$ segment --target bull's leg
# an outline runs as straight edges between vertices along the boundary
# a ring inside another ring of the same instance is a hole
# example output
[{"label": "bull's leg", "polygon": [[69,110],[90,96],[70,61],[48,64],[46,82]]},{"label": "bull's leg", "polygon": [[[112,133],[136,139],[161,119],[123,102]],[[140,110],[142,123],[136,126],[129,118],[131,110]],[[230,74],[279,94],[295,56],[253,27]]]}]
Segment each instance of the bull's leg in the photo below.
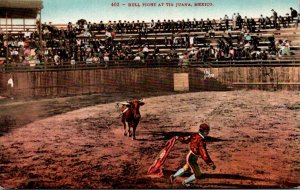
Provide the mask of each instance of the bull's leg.
[{"label": "bull's leg", "polygon": [[133,128],[133,135],[132,140],[136,140],[135,134],[136,132],[136,127],[138,126],[134,125]]},{"label": "bull's leg", "polygon": [[131,127],[132,127],[134,126],[130,123],[129,125],[128,123],[129,129],[128,128],[129,136],[130,138],[132,135],[131,131]]},{"label": "bull's leg", "polygon": [[139,122],[138,120],[135,124],[134,122],[133,129],[133,138],[131,139],[136,140],[136,135],[135,137],[136,134],[136,130]]},{"label": "bull's leg", "polygon": [[124,121],[123,123],[124,127],[124,136],[127,136],[127,124],[128,126],[127,122]]}]

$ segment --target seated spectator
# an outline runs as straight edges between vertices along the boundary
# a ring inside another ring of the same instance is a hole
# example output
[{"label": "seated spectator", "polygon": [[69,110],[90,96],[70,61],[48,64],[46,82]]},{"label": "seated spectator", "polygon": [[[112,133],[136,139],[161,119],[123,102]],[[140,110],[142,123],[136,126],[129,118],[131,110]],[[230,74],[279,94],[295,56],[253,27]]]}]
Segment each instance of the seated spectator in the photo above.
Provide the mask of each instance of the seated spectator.
[{"label": "seated spectator", "polygon": [[247,32],[244,36],[244,40],[249,41],[253,40],[252,39],[252,36],[248,33]]},{"label": "seated spectator", "polygon": [[245,41],[244,49],[250,49],[251,45],[250,41],[245,40],[247,41]]},{"label": "seated spectator", "polygon": [[55,54],[54,57],[54,61],[56,65],[60,65],[60,56],[57,54]]},{"label": "seated spectator", "polygon": [[107,62],[105,63],[109,62],[110,58],[109,60],[109,53],[106,51],[105,50],[104,57],[104,62]]},{"label": "seated spectator", "polygon": [[91,37],[92,36],[90,32],[89,33],[88,29],[85,29],[83,33],[83,36],[86,37]]},{"label": "seated spectator", "polygon": [[235,51],[233,47],[230,47],[229,54],[228,52],[228,56],[230,59],[234,59],[235,57]]},{"label": "seated spectator", "polygon": [[179,59],[178,64],[180,66],[184,65],[183,64],[184,55],[181,53],[177,54],[179,55]]},{"label": "seated spectator", "polygon": [[214,39],[215,37],[215,28],[213,27],[208,31],[209,37]]},{"label": "seated spectator", "polygon": [[182,65],[183,67],[187,67],[189,64],[189,54],[190,53],[186,52],[183,57],[182,59],[183,59]]},{"label": "seated spectator", "polygon": [[17,49],[18,48],[13,48],[11,52],[12,59],[10,60],[13,62],[18,62],[19,60],[19,53]]},{"label": "seated spectator", "polygon": [[93,59],[90,55],[86,60],[86,64],[92,64],[93,63]]},{"label": "seated spectator", "polygon": [[137,62],[141,61],[141,58],[139,54],[136,54],[134,58],[134,61],[139,61]]},{"label": "seated spectator", "polygon": [[266,51],[264,50],[263,50],[260,55],[260,58],[263,60],[267,60],[268,59],[268,55]]},{"label": "seated spectator", "polygon": [[75,65],[76,64],[75,57],[71,57],[70,65],[71,63],[71,65]]},{"label": "seated spectator", "polygon": [[142,52],[143,52],[145,58],[146,60],[149,52],[149,48],[146,46],[148,45],[144,45]]},{"label": "seated spectator", "polygon": [[110,33],[107,29],[105,32],[106,39],[108,40],[112,38],[112,36],[111,31]]},{"label": "seated spectator", "polygon": [[25,38],[29,38],[30,39],[31,38],[31,34],[33,34],[28,30],[30,29],[26,29],[26,32],[24,32],[24,36]]}]

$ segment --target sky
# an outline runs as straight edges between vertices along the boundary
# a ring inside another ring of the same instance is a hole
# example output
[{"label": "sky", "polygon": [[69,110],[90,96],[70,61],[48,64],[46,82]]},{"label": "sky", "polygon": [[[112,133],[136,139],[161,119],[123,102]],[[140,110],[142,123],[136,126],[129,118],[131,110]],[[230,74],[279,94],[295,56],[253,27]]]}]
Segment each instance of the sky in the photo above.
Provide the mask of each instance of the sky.
[{"label": "sky", "polygon": [[[232,14],[239,12],[242,17],[259,17],[261,13],[265,16],[271,16],[271,9],[274,9],[280,16],[290,12],[289,8],[292,7],[299,12],[299,0],[43,0],[42,21],[45,22],[51,22],[55,24],[65,24],[69,22],[75,23],[78,19],[86,19],[87,21],[99,23],[102,19],[103,22],[118,20],[134,21],[139,20],[148,22],[152,20],[174,19],[173,20],[192,19],[196,18],[197,20],[210,18],[211,19],[218,19],[226,14],[231,17]],[[189,3],[193,6],[184,6],[176,7],[176,3]],[[194,6],[194,3],[207,3],[211,6]],[[155,3],[155,6],[143,6],[143,3]],[[141,6],[138,7],[134,7],[127,5],[130,3],[135,3]],[[119,4],[119,6],[112,6],[113,2],[115,5]],[[166,3],[173,3],[173,7],[169,4]]]}]

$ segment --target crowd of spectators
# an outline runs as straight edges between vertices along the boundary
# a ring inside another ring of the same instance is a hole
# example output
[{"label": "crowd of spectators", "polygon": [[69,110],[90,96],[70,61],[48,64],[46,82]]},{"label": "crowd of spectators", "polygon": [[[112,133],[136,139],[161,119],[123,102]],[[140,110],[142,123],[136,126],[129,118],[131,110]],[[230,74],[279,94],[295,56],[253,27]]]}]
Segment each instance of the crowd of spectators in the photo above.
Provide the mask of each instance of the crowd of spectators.
[{"label": "crowd of spectators", "polygon": [[[213,19],[188,20],[175,21],[171,20],[153,21],[149,23],[137,21],[117,21],[109,22],[104,24],[101,20],[99,24],[87,22],[85,19],[78,20],[76,24],[68,23],[67,28],[60,28],[56,27],[50,23],[41,25],[41,34],[38,33],[39,30],[32,32],[28,30],[15,34],[0,32],[0,57],[5,57],[7,52],[11,63],[20,63],[26,65],[30,64],[35,65],[41,62],[58,65],[62,64],[91,63],[107,63],[112,60],[116,61],[123,60],[140,62],[170,60],[180,64],[189,60],[198,61],[221,60],[260,59],[265,60],[273,57],[291,54],[290,49],[290,41],[284,40],[275,41],[275,37],[262,37],[259,32],[264,29],[287,27],[293,26],[298,27],[300,20],[300,16],[294,8],[290,8],[291,13],[284,16],[279,16],[273,9],[271,17],[261,15],[258,19],[243,17],[238,13],[234,13],[231,17],[227,15],[217,20]],[[165,33],[163,32],[172,33],[169,37],[165,36],[163,40],[149,40],[146,36],[150,33]],[[120,40],[116,40],[116,34],[138,34]],[[197,35],[192,32],[204,32],[204,39],[202,35]],[[216,32],[222,31],[221,36],[216,37]],[[237,35],[232,35],[233,31],[238,31]],[[161,49],[169,50],[161,53]],[[183,47],[184,51],[177,51]],[[265,44],[263,49],[259,46]],[[212,46],[212,41],[217,42]],[[8,52],[5,47],[9,47]],[[100,34],[105,37],[99,37]],[[41,36],[43,40],[39,40]]]}]

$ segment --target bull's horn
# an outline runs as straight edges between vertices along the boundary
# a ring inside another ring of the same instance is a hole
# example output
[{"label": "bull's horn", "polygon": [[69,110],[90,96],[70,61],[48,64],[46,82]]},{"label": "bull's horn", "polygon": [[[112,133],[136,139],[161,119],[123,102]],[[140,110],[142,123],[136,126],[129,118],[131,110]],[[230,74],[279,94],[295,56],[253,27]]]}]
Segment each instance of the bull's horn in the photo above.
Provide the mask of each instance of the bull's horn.
[{"label": "bull's horn", "polygon": [[130,104],[127,102],[120,102],[120,104],[125,105]]}]

